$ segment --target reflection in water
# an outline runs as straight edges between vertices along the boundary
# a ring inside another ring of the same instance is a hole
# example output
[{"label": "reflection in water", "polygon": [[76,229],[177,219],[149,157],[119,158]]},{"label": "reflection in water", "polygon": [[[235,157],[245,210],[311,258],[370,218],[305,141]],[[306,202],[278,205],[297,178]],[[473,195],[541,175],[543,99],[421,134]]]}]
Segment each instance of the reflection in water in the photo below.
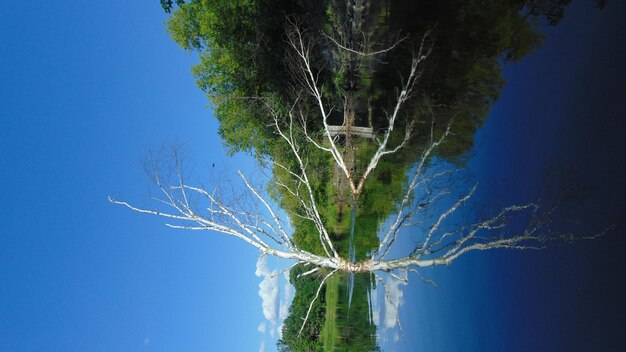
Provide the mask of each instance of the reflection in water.
[{"label": "reflection in water", "polygon": [[[356,250],[354,246],[354,232],[355,226],[356,212],[354,208],[354,202],[352,208],[350,233],[349,242],[349,255],[348,257],[351,262],[356,262]],[[348,282],[348,314],[347,319],[349,320],[350,307],[352,299],[354,287],[354,273],[350,271]]]},{"label": "reflection in water", "polygon": [[[564,234],[549,227],[552,208],[545,210],[537,203],[486,210],[484,215],[469,207],[476,187],[445,167],[461,168],[475,136],[503,87],[502,62],[520,60],[542,42],[534,21],[545,17],[553,25],[563,17],[566,1],[511,0],[507,1],[458,0],[413,2],[331,1],[326,5],[286,1],[252,1],[239,4],[192,1],[173,12],[168,27],[173,38],[185,48],[201,50],[201,63],[193,69],[199,83],[215,104],[215,114],[221,123],[221,135],[233,150],[254,150],[262,164],[272,168],[269,196],[286,212],[295,233],[287,233],[276,210],[244,176],[241,188],[250,192],[247,200],[184,185],[177,162],[178,179],[169,187],[157,176],[155,182],[167,196],[166,202],[181,214],[169,217],[195,224],[188,229],[207,229],[238,237],[266,254],[297,261],[289,273],[289,280],[296,290],[277,348],[282,351],[378,351],[377,327],[399,329],[394,339],[401,339],[402,327],[397,312],[403,298],[401,289],[411,274],[426,282],[418,268],[448,265],[466,252],[497,248],[533,248]],[[187,194],[208,198],[209,206],[197,210]],[[404,228],[410,230],[404,241],[398,235]]]},{"label": "reflection in water", "polygon": [[[403,198],[412,171],[427,148],[429,135],[440,134],[454,115],[454,134],[437,151],[437,155],[454,161],[471,147],[474,131],[480,126],[503,84],[499,60],[503,56],[511,60],[519,60],[539,43],[539,36],[524,18],[524,14],[538,14],[536,5],[520,13],[523,3],[487,6],[449,2],[428,5],[388,3],[383,5],[357,1],[347,3],[339,2],[330,7],[329,23],[322,29],[331,42],[318,43],[320,51],[324,52],[324,66],[330,67],[343,102],[336,110],[330,123],[344,128],[339,140],[342,155],[351,174],[346,178],[342,175],[341,164],[333,166],[334,181],[328,185],[330,200],[327,213],[332,215],[334,205],[339,204],[336,223],[342,223],[347,198],[353,194],[350,228],[334,225],[333,239],[343,257],[354,263],[376,256],[379,245],[378,233],[383,221],[392,215]],[[376,350],[375,326],[402,328],[397,313],[402,297],[400,285],[405,282],[408,271],[404,270],[380,277],[371,273],[337,273],[326,282],[325,300],[326,314],[319,337],[324,350]],[[401,222],[412,222],[418,213],[436,202],[441,189],[420,188],[422,194],[410,195],[417,206],[410,211],[399,214]],[[409,146],[380,159],[371,176],[367,174],[377,147],[389,137],[395,146],[403,144],[410,130]],[[400,89],[413,89],[413,83],[417,87],[413,98],[404,105],[395,127],[390,121],[395,118],[394,104]],[[415,66],[420,72],[415,84],[410,73],[396,79],[401,68],[410,67],[416,55],[429,56],[428,66]],[[290,336],[283,334],[284,349],[300,350]],[[372,129],[377,136],[374,140],[353,126]],[[350,175],[357,181],[369,176],[360,193],[358,181],[350,185]],[[436,40],[422,35],[435,30]],[[385,50],[392,47],[390,51],[372,56],[367,53]],[[443,250],[454,242],[432,249]],[[509,33],[501,34],[502,26],[508,27]],[[436,219],[429,226],[439,226]],[[382,323],[380,306],[384,306]],[[394,127],[394,134],[385,134]],[[342,242],[347,242],[347,254]],[[315,342],[318,336],[310,336]]]}]

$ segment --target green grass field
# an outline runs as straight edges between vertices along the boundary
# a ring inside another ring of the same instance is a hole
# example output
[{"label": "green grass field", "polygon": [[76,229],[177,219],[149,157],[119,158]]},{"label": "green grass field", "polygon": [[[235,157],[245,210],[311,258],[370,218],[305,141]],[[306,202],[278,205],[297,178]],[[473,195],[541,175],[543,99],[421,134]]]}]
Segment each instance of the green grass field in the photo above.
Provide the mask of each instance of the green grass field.
[{"label": "green grass field", "polygon": [[339,297],[339,286],[343,281],[340,275],[334,275],[326,281],[326,317],[324,325],[321,330],[320,337],[323,343],[324,351],[331,351],[335,349],[336,342],[339,337],[339,328],[337,324],[337,308]]}]

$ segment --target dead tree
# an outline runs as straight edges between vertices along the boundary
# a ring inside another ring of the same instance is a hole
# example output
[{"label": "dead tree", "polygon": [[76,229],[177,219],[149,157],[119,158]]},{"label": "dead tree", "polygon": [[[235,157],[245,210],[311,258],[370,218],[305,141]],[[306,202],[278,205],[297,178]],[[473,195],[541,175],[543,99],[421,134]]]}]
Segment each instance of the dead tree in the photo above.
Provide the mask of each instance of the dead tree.
[{"label": "dead tree", "polygon": [[[573,240],[575,235],[552,228],[551,215],[555,212],[555,207],[545,207],[539,202],[508,206],[488,217],[452,229],[445,223],[476,194],[476,185],[455,199],[449,207],[443,209],[424,233],[418,234],[418,243],[403,256],[388,258],[396,241],[418,212],[433,207],[443,196],[454,197],[447,189],[433,190],[431,185],[451,170],[432,174],[427,172],[429,162],[450,134],[454,126],[450,121],[445,131],[437,133],[431,120],[428,140],[422,150],[416,150],[419,156],[409,176],[404,195],[397,205],[398,212],[393,216],[390,226],[381,233],[379,246],[369,259],[354,262],[339,255],[321,215],[314,192],[307,161],[301,150],[306,143],[330,154],[335,164],[349,181],[354,198],[358,198],[368,177],[382,158],[408,145],[412,132],[409,123],[403,140],[398,145],[390,146],[389,140],[403,105],[409,98],[419,78],[420,67],[433,49],[427,34],[423,37],[396,99],[396,104],[387,118],[387,127],[378,141],[378,146],[362,175],[356,179],[346,164],[336,139],[332,135],[327,121],[330,113],[311,63],[311,48],[298,26],[294,24],[288,35],[288,43],[293,49],[301,75],[300,81],[305,92],[312,96],[317,105],[319,118],[323,127],[324,141],[317,141],[306,127],[308,118],[300,108],[297,99],[286,113],[279,113],[270,100],[259,99],[269,115],[272,127],[279,138],[289,148],[296,167],[290,167],[270,158],[269,163],[289,175],[290,183],[274,179],[274,185],[295,197],[300,203],[302,213],[290,214],[313,223],[323,254],[312,253],[299,247],[289,231],[289,221],[260,187],[256,187],[239,171],[240,187],[233,185],[230,189],[240,191],[235,197],[226,195],[227,187],[216,185],[210,188],[189,184],[181,160],[176,152],[172,153],[172,166],[165,171],[157,167],[147,167],[148,175],[155,185],[154,207],[138,207],[126,201],[109,198],[112,203],[124,206],[134,211],[164,218],[168,227],[231,236],[257,249],[261,255],[268,255],[312,266],[303,276],[324,269],[329,271],[322,282],[335,272],[363,273],[372,272],[379,281],[381,271],[405,282],[409,272],[426,282],[419,270],[423,268],[449,265],[467,253],[495,249],[516,249],[520,250],[544,248],[547,242],[555,240]],[[415,193],[429,188],[428,201],[419,201]],[[524,226],[510,227],[510,220],[517,216],[525,220]],[[594,238],[601,234],[582,238]]]},{"label": "dead tree", "polygon": [[[337,142],[336,136],[328,122],[333,107],[326,105],[323,92],[318,81],[319,72],[316,72],[311,61],[311,54],[312,46],[306,35],[297,22],[291,21],[291,25],[287,32],[288,43],[294,53],[290,64],[295,67],[295,78],[300,84],[304,92],[312,97],[319,110],[319,118],[323,127],[324,142],[318,141],[310,135],[306,128],[308,117],[302,114],[298,117],[301,124],[307,141],[319,149],[329,153],[335,161],[337,167],[342,171],[349,183],[354,198],[358,198],[368,177],[377,166],[382,157],[396,153],[408,143],[412,135],[412,127],[415,121],[408,122],[402,141],[394,146],[389,145],[391,136],[397,124],[400,113],[408,99],[410,99],[422,72],[422,67],[425,61],[432,52],[433,44],[430,31],[425,33],[421,38],[405,78],[401,84],[395,103],[390,113],[386,115],[387,125],[382,135],[375,140],[378,146],[375,152],[371,157],[364,172],[359,177],[355,177],[354,173],[347,164]],[[391,51],[406,39],[400,39],[388,48],[370,52],[363,52],[344,46],[335,40],[329,37],[337,46],[340,50],[359,55],[382,55]],[[344,107],[349,104],[347,94],[344,94]]]}]

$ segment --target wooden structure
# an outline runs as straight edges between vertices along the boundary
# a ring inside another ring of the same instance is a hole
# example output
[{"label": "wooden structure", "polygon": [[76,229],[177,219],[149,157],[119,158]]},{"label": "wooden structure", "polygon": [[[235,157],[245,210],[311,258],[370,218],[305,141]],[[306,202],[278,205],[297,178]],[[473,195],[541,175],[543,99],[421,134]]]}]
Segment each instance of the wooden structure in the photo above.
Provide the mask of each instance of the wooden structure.
[{"label": "wooden structure", "polygon": [[368,127],[348,126],[343,125],[337,126],[329,125],[328,128],[329,131],[332,136],[344,134],[342,135],[350,135],[373,139],[376,138],[372,127]]}]

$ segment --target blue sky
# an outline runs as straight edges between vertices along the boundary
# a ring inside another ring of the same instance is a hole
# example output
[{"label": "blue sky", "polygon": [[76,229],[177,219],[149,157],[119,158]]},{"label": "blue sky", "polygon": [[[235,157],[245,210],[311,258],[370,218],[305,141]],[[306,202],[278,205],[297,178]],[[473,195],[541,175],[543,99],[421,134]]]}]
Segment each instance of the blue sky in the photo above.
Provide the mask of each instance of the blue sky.
[{"label": "blue sky", "polygon": [[179,49],[166,35],[163,24],[165,17],[157,1],[111,1],[101,2],[61,1],[28,1],[4,6],[0,14],[0,82],[0,163],[0,185],[2,220],[0,231],[0,351],[157,351],[258,350],[262,336],[256,329],[264,319],[258,292],[261,278],[255,276],[257,253],[234,240],[203,234],[179,232],[163,227],[161,220],[142,216],[107,203],[109,194],[145,204],[148,185],[139,162],[149,148],[176,141],[184,141],[199,174],[208,170],[208,163],[231,171],[252,169],[254,164],[242,156],[226,158],[205,98],[189,73],[195,57]]},{"label": "blue sky", "polygon": [[[254,165],[246,156],[225,157],[206,99],[196,86],[189,71],[195,58],[177,47],[164,32],[164,14],[155,0],[145,1],[55,2],[43,1],[15,2],[0,11],[0,122],[0,193],[2,221],[0,228],[0,351],[256,351],[264,335],[268,351],[273,349],[272,338],[256,331],[264,316],[258,291],[257,252],[230,238],[169,230],[158,220],[126,211],[105,201],[109,195],[143,203],[148,186],[139,161],[148,148],[172,141],[184,141],[200,174],[215,162],[218,169],[253,171]],[[553,160],[573,162],[583,178],[593,184],[594,196],[588,216],[599,223],[621,218],[625,190],[619,178],[623,173],[624,149],[622,139],[624,108],[624,54],[623,33],[618,30],[625,6],[613,0],[603,12],[593,11],[588,3],[579,0],[560,26],[549,29],[545,47],[525,60],[506,69],[509,85],[480,136],[472,169],[483,188],[510,201],[535,194],[543,166]],[[617,346],[616,333],[624,330],[624,281],[619,279],[626,271],[618,256],[625,248],[623,239],[612,237],[597,243],[559,247],[542,253],[495,253],[464,258],[451,268],[432,272],[440,287],[436,289],[415,282],[406,292],[403,319],[410,339],[396,349],[411,350],[422,345],[431,350],[554,350],[559,347]]]}]

